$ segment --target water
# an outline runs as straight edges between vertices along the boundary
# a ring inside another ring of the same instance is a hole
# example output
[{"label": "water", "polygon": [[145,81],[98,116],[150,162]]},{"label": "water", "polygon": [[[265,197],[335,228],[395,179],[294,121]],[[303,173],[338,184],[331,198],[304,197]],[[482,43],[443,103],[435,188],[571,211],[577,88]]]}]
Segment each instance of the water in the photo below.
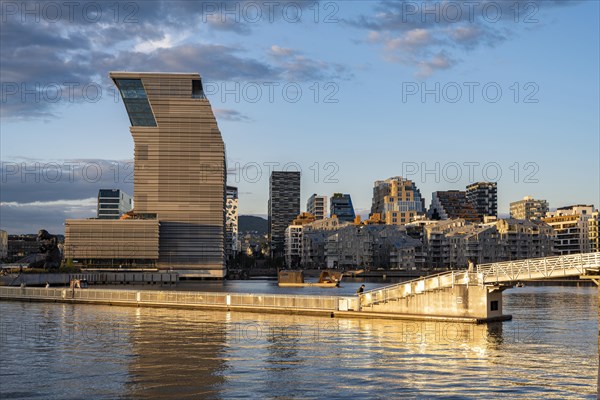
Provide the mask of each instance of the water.
[{"label": "water", "polygon": [[[50,303],[0,302],[0,398],[80,399],[85,398],[351,398],[494,398],[499,397],[530,398],[595,398],[597,380],[598,302],[596,287],[524,287],[504,292],[504,311],[513,315],[513,321],[489,325],[346,319],[229,312],[120,307]],[[261,282],[249,282],[254,290]]]}]

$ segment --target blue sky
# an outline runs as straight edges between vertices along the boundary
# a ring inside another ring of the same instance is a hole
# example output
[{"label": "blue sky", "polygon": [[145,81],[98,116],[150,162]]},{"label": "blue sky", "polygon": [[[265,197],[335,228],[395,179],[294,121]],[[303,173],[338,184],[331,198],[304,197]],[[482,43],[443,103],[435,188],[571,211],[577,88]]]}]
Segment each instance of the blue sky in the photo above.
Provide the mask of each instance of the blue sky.
[{"label": "blue sky", "polygon": [[130,162],[134,154],[127,116],[106,75],[112,70],[200,72],[227,147],[230,184],[239,186],[241,214],[265,215],[267,210],[269,168],[302,168],[302,205],[313,192],[330,196],[333,192],[349,192],[360,214],[370,209],[373,181],[403,174],[414,180],[429,204],[432,190],[463,189],[469,182],[488,179],[498,181],[500,214],[508,213],[508,203],[529,195],[548,200],[553,208],[575,203],[600,204],[599,47],[599,3],[595,1],[481,2],[472,8],[462,1],[422,2],[398,1],[280,2],[270,10],[265,2],[122,2],[80,2],[78,8],[69,11],[59,2],[2,2],[0,30],[2,98],[0,156],[2,161],[1,228],[13,233],[34,232],[42,227],[60,234],[64,218],[95,216],[94,198],[99,187],[118,187],[132,192]]}]

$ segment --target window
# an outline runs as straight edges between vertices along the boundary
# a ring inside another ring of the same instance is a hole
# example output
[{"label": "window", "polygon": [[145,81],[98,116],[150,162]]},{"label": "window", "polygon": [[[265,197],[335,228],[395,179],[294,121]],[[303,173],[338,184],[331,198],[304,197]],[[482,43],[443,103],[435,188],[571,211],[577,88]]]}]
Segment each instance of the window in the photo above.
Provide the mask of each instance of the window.
[{"label": "window", "polygon": [[493,311],[498,311],[499,307],[499,302],[496,300],[490,302],[490,310]]},{"label": "window", "polygon": [[121,93],[132,126],[157,126],[156,122],[149,103],[144,87],[140,79],[117,79],[115,81]]},{"label": "window", "polygon": [[197,79],[193,79],[195,80],[192,80],[192,98],[197,99],[204,99],[206,98],[203,91],[201,80]]}]

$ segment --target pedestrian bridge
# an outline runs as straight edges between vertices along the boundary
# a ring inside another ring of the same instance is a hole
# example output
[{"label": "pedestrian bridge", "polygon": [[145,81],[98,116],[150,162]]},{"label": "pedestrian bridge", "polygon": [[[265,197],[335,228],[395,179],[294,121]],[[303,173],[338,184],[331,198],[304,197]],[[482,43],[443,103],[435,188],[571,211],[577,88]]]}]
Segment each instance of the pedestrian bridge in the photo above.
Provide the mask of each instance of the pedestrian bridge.
[{"label": "pedestrian bridge", "polygon": [[585,275],[589,271],[600,269],[600,252],[589,253],[521,260],[492,263],[479,265],[477,268],[477,273],[482,275],[483,282],[486,284],[507,283],[530,280],[550,279]]},{"label": "pedestrian bridge", "polygon": [[459,286],[467,288],[475,286],[491,291],[500,290],[518,282],[530,280],[552,279],[579,276],[596,271],[600,268],[600,252],[589,253],[501,262],[480,265],[474,270],[453,270],[371,290],[362,294],[361,302],[364,307],[375,306],[401,300],[412,296]]}]

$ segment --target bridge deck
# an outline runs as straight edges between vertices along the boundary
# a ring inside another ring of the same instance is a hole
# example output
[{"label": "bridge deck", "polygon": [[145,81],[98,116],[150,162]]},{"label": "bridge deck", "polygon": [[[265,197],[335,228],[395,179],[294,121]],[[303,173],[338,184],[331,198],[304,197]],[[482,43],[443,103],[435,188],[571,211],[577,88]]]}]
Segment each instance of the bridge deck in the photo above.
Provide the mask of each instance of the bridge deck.
[{"label": "bridge deck", "polygon": [[371,290],[363,293],[361,303],[365,306],[401,299],[408,296],[459,285],[472,285],[487,286],[529,280],[535,280],[584,275],[588,271],[600,268],[600,252],[521,260],[483,264],[477,267],[477,271],[458,270],[445,272]]}]

